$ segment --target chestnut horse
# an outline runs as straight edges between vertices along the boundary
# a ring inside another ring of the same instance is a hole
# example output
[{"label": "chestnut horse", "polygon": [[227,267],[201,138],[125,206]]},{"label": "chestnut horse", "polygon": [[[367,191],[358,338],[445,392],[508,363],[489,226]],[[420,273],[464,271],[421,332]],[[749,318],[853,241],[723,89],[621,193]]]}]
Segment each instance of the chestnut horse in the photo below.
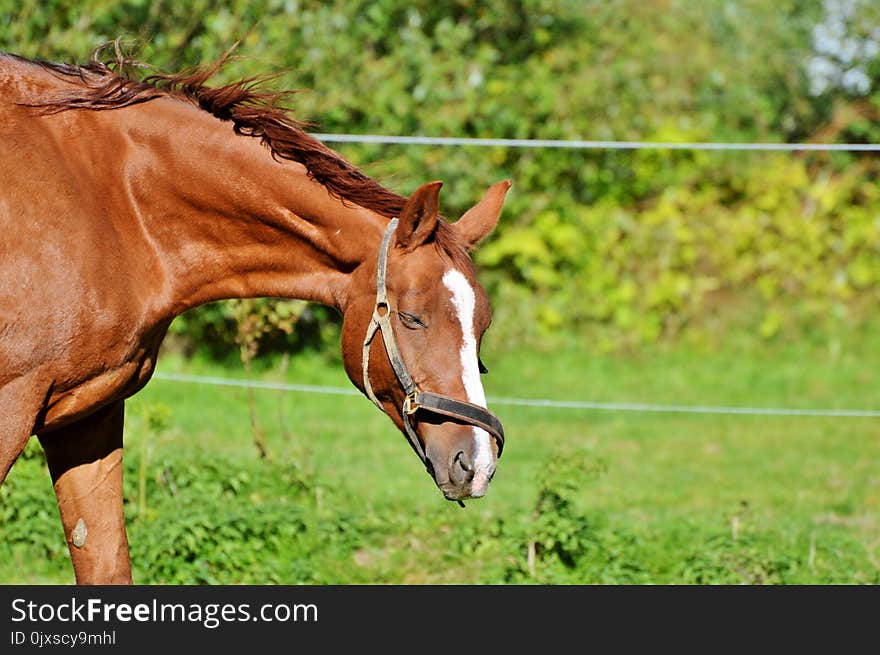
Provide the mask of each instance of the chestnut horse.
[{"label": "chestnut horse", "polygon": [[130,558],[122,510],[123,402],[151,378],[161,342],[172,319],[190,308],[219,299],[258,297],[298,298],[337,307],[343,316],[341,345],[345,370],[355,386],[369,396],[405,434],[448,500],[482,497],[493,474],[504,438],[499,421],[485,406],[478,355],[482,336],[490,321],[490,303],[476,279],[469,253],[496,225],[510,182],[497,183],[457,221],[449,224],[438,212],[439,181],[423,185],[407,199],[386,189],[311,136],[282,107],[285,94],[271,91],[254,79],[216,87],[205,83],[220,65],[175,75],[131,76],[130,60],[107,65],[96,58],[84,66],[40,62],[0,53],[0,475],[0,484],[32,434],[38,436],[47,458],[77,583],[131,583]]}]

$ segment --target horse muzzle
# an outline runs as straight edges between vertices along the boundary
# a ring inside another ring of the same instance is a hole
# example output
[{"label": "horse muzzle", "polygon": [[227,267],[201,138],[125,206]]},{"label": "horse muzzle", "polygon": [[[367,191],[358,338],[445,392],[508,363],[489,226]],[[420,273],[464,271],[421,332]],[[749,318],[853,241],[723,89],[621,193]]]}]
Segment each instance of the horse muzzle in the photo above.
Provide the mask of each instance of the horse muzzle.
[{"label": "horse muzzle", "polygon": [[428,433],[428,444],[425,450],[425,467],[447,500],[459,501],[484,496],[496,470],[498,447],[494,447],[490,435],[482,429],[464,425],[455,425],[445,422],[438,425],[423,425],[422,430]]}]

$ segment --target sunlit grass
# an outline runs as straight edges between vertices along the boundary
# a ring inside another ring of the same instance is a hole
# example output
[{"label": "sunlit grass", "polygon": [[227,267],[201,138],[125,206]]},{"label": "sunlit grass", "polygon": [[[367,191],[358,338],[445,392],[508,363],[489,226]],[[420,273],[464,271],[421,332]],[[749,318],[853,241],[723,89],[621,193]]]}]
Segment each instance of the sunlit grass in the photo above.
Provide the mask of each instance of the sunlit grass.
[{"label": "sunlit grass", "polygon": [[[254,397],[258,427],[267,444],[268,460],[261,460],[253,443],[247,390],[156,380],[128,403],[127,436],[129,459],[147,455],[149,518],[137,516],[138,478],[130,473],[125,483],[137,582],[168,582],[138,560],[139,542],[149,553],[157,524],[171,537],[190,531],[190,518],[169,495],[162,470],[197,472],[209,464],[217,477],[244,475],[243,490],[204,503],[215,515],[197,518],[208,536],[227,510],[258,532],[251,549],[248,527],[243,528],[234,573],[212,562],[180,561],[181,571],[210,571],[203,578],[212,582],[496,583],[514,580],[577,583],[610,582],[728,582],[853,583],[880,582],[880,419],[693,415],[551,409],[495,405],[506,426],[508,444],[488,496],[462,509],[443,500],[400,434],[365,398],[257,390]],[[546,352],[485,351],[488,396],[658,403],[776,407],[876,409],[880,340],[868,330],[838,340],[765,344],[745,337],[725,350],[679,345],[627,356],[589,356],[577,347]],[[555,568],[540,559],[529,570],[527,548],[543,471],[560,458],[576,456],[588,464],[573,500],[592,540],[573,566]],[[36,468],[43,464],[34,457],[15,466],[3,504],[45,497],[45,506],[26,518],[42,528],[30,548],[28,531],[17,530],[0,548],[0,580],[12,583],[72,582],[72,574],[61,542],[42,555],[58,528],[41,523],[57,521],[49,483]],[[292,361],[285,381],[351,387],[339,362],[310,354]],[[170,356],[162,358],[158,371],[241,377],[244,371]],[[262,546],[274,528],[265,521],[279,521],[288,511],[306,526],[270,548]],[[169,422],[160,432],[148,430],[143,416],[158,405],[168,408]],[[285,490],[286,471],[300,471],[306,490]],[[255,374],[266,381],[283,379],[269,362]],[[198,514],[199,496],[186,500]]]}]

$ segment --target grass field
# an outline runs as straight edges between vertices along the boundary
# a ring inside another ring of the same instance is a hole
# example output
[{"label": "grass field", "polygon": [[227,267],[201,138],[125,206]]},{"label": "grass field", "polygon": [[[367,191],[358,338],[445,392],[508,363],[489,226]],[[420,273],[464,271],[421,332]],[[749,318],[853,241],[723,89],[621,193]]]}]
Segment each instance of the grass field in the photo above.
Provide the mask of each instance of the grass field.
[{"label": "grass field", "polygon": [[[139,583],[662,583],[880,583],[880,419],[666,414],[494,406],[506,426],[507,446],[488,496],[462,508],[443,500],[400,434],[365,398],[255,390],[258,427],[269,455],[261,460],[254,445],[247,390],[154,380],[127,405],[126,505],[135,579]],[[816,408],[880,408],[880,330],[866,329],[837,336],[762,344],[745,334],[711,349],[691,342],[625,356],[588,356],[577,345],[540,352],[493,351],[489,337],[483,358],[491,370],[485,380],[488,396],[655,403]],[[73,579],[47,474],[35,438],[0,492],[0,583],[71,583]],[[310,354],[293,360],[283,377],[286,381],[351,387],[338,362]],[[159,371],[242,377],[242,369],[166,356],[160,360]],[[254,376],[281,381],[279,369],[266,362]]]}]

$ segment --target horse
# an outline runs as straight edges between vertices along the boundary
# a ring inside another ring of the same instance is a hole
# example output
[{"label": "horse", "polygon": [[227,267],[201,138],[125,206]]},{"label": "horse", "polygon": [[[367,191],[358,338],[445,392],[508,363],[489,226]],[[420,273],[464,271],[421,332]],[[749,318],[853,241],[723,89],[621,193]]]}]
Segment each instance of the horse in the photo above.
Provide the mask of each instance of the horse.
[{"label": "horse", "polygon": [[471,252],[497,225],[510,181],[498,181],[454,223],[439,212],[440,181],[427,182],[406,198],[388,189],[309,134],[285,102],[289,92],[272,90],[261,77],[220,85],[208,84],[225,60],[174,74],[135,74],[141,64],[118,53],[113,58],[94,56],[83,65],[55,63],[0,52],[0,485],[31,436],[36,435],[44,451],[77,584],[131,584],[131,563],[123,513],[122,478],[124,402],[148,383],[171,319],[196,306],[222,299],[264,297],[296,298],[335,307],[342,314],[341,345],[343,366],[352,383],[381,409],[405,436],[446,499],[460,501],[485,495],[505,441],[501,421],[486,406],[479,349],[492,312],[487,294],[476,279]]}]

